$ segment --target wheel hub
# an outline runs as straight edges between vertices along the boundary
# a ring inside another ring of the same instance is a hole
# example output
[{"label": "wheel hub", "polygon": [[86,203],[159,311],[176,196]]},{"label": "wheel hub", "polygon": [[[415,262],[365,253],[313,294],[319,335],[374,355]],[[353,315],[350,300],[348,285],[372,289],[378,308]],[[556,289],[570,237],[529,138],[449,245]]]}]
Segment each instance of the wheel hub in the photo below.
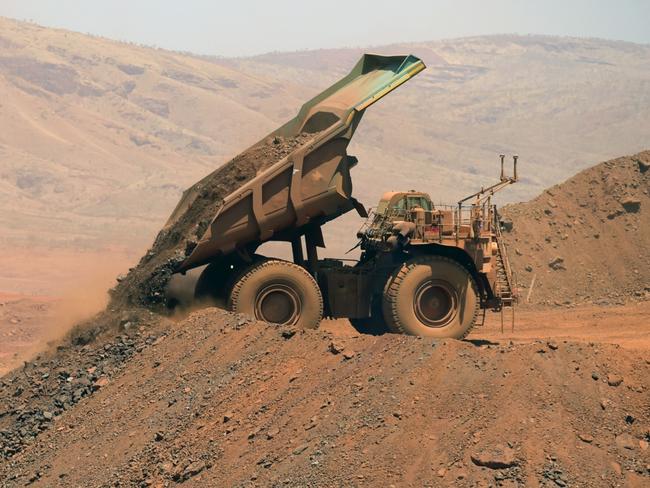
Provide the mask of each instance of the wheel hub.
[{"label": "wheel hub", "polygon": [[440,280],[430,280],[420,285],[417,290],[414,297],[414,309],[417,317],[423,324],[429,327],[443,327],[451,322],[456,316],[458,305],[458,296],[456,291],[452,286],[445,282]]},{"label": "wheel hub", "polygon": [[290,325],[295,324],[300,316],[301,308],[300,303],[300,298],[295,290],[284,284],[277,283],[268,285],[257,294],[255,306],[255,315],[257,319],[273,324]]}]

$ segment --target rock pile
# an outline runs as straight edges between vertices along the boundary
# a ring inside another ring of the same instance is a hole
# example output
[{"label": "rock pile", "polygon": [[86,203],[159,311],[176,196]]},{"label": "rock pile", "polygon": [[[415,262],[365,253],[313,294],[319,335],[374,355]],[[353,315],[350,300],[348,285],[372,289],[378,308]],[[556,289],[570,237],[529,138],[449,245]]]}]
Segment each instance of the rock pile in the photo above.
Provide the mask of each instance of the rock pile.
[{"label": "rock pile", "polygon": [[104,340],[86,344],[85,330],[76,336],[76,344],[62,345],[56,350],[38,357],[0,380],[0,457],[9,458],[16,454],[59,419],[62,414],[93,393],[110,384],[111,379],[131,357],[156,341],[162,332],[147,334],[145,321],[136,328],[128,321],[126,329],[118,335],[111,334]]},{"label": "rock pile", "polygon": [[579,173],[565,182],[550,188],[532,201],[504,207],[503,215],[512,226],[504,233],[522,297],[530,296],[530,303],[550,305],[569,305],[579,303],[614,304],[650,298],[650,173],[647,169],[650,162],[650,150],[635,155],[607,161]]},{"label": "rock pile", "polygon": [[[109,349],[132,354],[126,363],[102,365],[109,353],[100,338],[79,357],[79,366],[58,363],[67,370],[47,387],[61,386],[68,396],[67,378],[88,377],[83,387],[92,392],[70,409],[57,408],[52,397],[32,394],[33,383],[9,379],[0,388],[0,405],[10,406],[17,387],[22,385],[24,402],[37,425],[50,427],[29,440],[29,447],[0,464],[0,477],[8,488],[38,480],[44,486],[173,486],[184,482],[207,486],[569,486],[644,486],[650,478],[649,421],[647,399],[650,365],[643,353],[603,344],[539,341],[526,344],[444,341],[388,334],[381,336],[335,333],[334,329],[300,331],[261,324],[215,309],[205,309],[168,328],[150,327],[139,334],[108,341]],[[2,418],[2,430],[20,430],[22,420],[14,414]],[[93,383],[105,375],[111,382],[93,392]],[[29,366],[28,374],[37,379],[40,365]],[[345,350],[354,350],[354,355],[346,359]]]}]

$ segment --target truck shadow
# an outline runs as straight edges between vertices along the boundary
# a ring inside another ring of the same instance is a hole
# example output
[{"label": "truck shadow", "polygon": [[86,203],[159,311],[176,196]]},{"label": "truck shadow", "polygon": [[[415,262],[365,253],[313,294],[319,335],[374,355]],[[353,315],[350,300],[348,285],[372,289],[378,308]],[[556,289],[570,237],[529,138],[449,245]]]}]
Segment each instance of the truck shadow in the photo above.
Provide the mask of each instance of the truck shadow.
[{"label": "truck shadow", "polygon": [[478,347],[483,346],[495,346],[500,345],[500,343],[484,339],[464,339],[465,342],[468,342]]}]

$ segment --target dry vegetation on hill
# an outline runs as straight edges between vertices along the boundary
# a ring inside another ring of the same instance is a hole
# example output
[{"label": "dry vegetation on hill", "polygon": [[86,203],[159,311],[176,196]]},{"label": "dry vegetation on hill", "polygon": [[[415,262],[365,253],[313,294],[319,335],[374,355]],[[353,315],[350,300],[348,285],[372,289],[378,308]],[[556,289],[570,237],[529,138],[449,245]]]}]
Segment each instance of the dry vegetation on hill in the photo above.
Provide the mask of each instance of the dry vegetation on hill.
[{"label": "dry vegetation on hill", "polygon": [[[303,53],[280,53],[240,59],[214,59],[131,45],[0,18],[0,126],[0,192],[1,245],[6,249],[33,247],[97,250],[113,245],[137,249],[133,257],[149,244],[180,196],[181,191],[293,116],[303,102],[348,71],[361,53],[360,49],[323,50]],[[650,47],[628,43],[548,37],[494,36],[371,48],[376,52],[414,52],[430,67],[367,113],[349,151],[361,159],[353,174],[356,197],[373,206],[383,190],[417,188],[431,192],[435,200],[454,200],[494,178],[498,152],[521,153],[523,182],[503,196],[509,200],[526,199],[595,161],[645,148],[650,111],[647,80],[650,75]],[[325,231],[330,254],[336,255],[352,246],[358,219],[348,216]]]}]

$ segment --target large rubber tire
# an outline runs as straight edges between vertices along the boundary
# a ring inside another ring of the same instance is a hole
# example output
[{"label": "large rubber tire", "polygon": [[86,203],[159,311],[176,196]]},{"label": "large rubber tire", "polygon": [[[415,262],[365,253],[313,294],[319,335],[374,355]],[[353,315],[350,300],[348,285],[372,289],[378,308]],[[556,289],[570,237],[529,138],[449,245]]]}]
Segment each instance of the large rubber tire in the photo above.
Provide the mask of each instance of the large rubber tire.
[{"label": "large rubber tire", "polygon": [[234,284],[229,294],[228,307],[233,312],[247,314],[265,322],[292,325],[305,329],[316,329],[323,318],[323,301],[321,293],[315,280],[305,269],[291,262],[273,259],[266,259],[252,264],[242,272]]},{"label": "large rubber tire", "polygon": [[202,271],[195,285],[194,292],[194,302],[200,304],[213,304],[222,307],[226,307],[229,294],[237,279],[241,277],[242,271],[252,264],[257,263],[268,258],[257,254],[253,254],[251,263],[247,263],[242,260],[234,259],[221,260],[208,264]]},{"label": "large rubber tire", "polygon": [[393,332],[406,334],[432,337],[461,339],[467,336],[475,323],[479,310],[480,302],[475,281],[467,269],[454,260],[439,256],[426,256],[412,259],[396,270],[386,284],[382,303],[384,315],[388,325]]}]

